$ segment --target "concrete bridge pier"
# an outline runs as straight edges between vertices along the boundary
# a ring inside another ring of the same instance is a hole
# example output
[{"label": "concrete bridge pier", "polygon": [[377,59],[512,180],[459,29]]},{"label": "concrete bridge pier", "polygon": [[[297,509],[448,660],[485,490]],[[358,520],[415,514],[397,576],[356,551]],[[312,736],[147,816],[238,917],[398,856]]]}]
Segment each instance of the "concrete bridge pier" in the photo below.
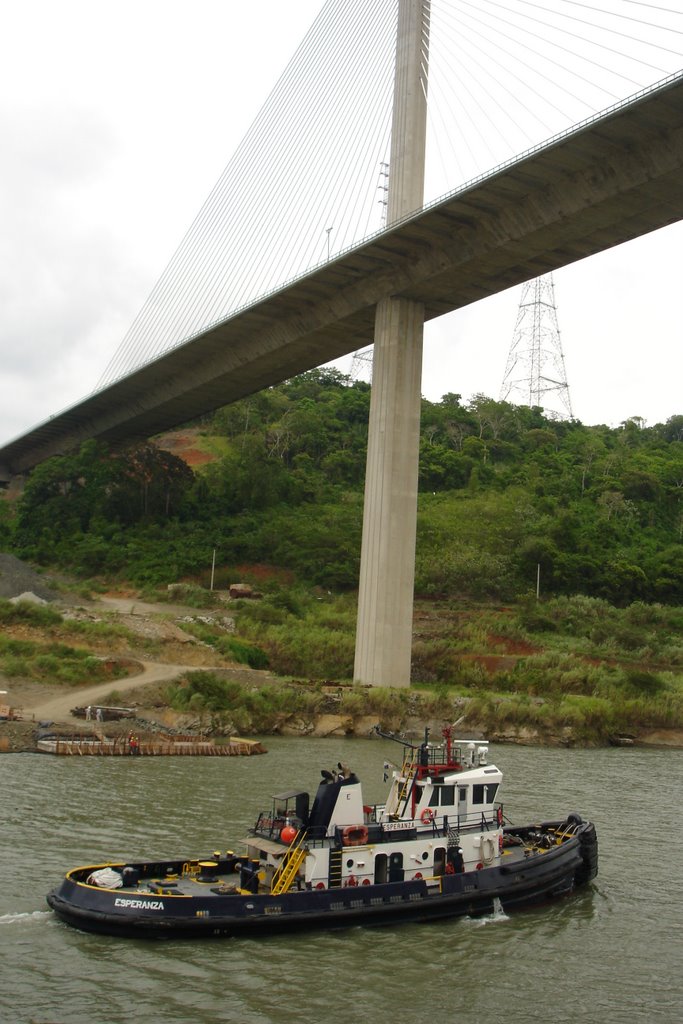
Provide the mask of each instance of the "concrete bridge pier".
[{"label": "concrete bridge pier", "polygon": [[377,306],[375,345],[366,477],[359,602],[354,676],[357,681],[380,686],[407,686],[410,682],[419,443],[421,402],[422,345],[424,310],[422,303],[400,298],[387,298]]},{"label": "concrete bridge pier", "polygon": [[[409,686],[410,679],[420,421],[424,306],[421,302],[390,296],[379,303],[376,310],[372,386],[365,491],[354,680],[380,686]],[[427,100],[427,73],[430,3],[426,0],[400,0],[399,7],[387,218],[388,226],[423,206]]]}]

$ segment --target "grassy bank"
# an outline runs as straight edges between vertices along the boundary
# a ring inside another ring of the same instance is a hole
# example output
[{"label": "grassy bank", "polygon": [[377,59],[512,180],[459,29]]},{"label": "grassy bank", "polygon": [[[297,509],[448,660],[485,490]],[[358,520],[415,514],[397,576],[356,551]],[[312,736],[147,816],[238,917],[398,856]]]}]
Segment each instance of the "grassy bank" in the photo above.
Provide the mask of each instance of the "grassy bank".
[{"label": "grassy bank", "polygon": [[[428,703],[424,715],[456,716],[466,703],[468,719],[490,732],[527,727],[538,732],[575,736],[578,741],[604,742],[614,735],[638,733],[641,729],[683,728],[683,609],[638,603],[618,610],[602,599],[577,597],[538,602],[530,599],[504,609],[488,605],[464,607],[445,602],[416,602],[411,695],[419,692]],[[351,598],[274,588],[259,601],[234,602],[231,607],[239,634],[264,652],[271,670],[282,676],[348,682],[352,675],[356,606]],[[412,713],[405,692],[345,688],[343,701],[358,714],[385,714],[387,727]]]},{"label": "grassy bank", "polygon": [[52,607],[23,603],[14,604],[0,599],[0,672],[8,679],[24,679],[36,682],[77,686],[88,683],[93,684],[125,676],[125,669],[109,659],[93,654],[91,647],[95,638],[101,643],[123,635],[125,630],[102,623],[69,622],[69,632],[82,636],[83,644],[78,646],[60,641],[59,635],[64,626],[63,616]]},{"label": "grassy bank", "polygon": [[[373,718],[385,729],[400,730],[408,722],[462,720],[463,728],[477,729],[492,736],[527,735],[551,742],[606,743],[618,736],[637,736],[645,730],[683,729],[683,609],[638,603],[618,609],[599,599],[580,597],[521,602],[507,607],[422,601],[416,604],[413,655],[413,686],[403,690],[351,686],[356,608],[352,598],[262,582],[262,599],[222,602],[204,590],[196,598],[201,611],[177,624],[214,655],[218,665],[271,670],[266,682],[258,672],[249,681],[224,678],[226,673],[192,672],[163,694],[163,702],[178,712],[193,716],[209,728],[246,733],[267,733],[288,728],[310,731],[320,715],[337,714],[352,732],[356,721]],[[6,677],[75,685],[112,678],[112,665],[92,652],[125,637],[131,646],[144,641],[109,623],[65,622],[54,608],[0,602],[0,670]],[[68,628],[69,644],[59,639]]]}]

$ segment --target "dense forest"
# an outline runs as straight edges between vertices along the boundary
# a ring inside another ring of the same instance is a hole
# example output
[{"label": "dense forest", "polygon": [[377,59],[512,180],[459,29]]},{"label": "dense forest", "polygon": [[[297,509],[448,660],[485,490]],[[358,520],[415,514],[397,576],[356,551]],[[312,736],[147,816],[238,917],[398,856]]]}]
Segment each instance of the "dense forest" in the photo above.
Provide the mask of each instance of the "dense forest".
[{"label": "dense forest", "polygon": [[[204,579],[215,549],[217,565],[229,572],[246,565],[269,564],[289,571],[293,579],[339,593],[357,585],[370,387],[332,370],[315,370],[224,408],[194,425],[197,444],[211,458],[197,471],[164,447],[164,439],[116,452],[90,441],[75,455],[51,458],[33,471],[17,504],[0,503],[0,548],[41,564],[64,567],[85,577],[121,578],[141,587],[155,587],[186,578]],[[543,596],[583,594],[622,606],[637,601],[683,605],[683,414],[651,427],[635,416],[615,428],[548,419],[541,409],[515,406],[479,395],[464,404],[458,394],[446,394],[439,403],[423,401],[420,455],[416,593],[423,597],[513,600],[535,591],[538,568]]]}]

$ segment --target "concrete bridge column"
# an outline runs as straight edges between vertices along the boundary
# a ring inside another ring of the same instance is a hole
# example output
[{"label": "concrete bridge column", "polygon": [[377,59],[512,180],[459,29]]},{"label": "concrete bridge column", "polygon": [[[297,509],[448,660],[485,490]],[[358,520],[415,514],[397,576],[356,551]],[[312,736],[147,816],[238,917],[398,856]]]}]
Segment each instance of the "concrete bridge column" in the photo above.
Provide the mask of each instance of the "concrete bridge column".
[{"label": "concrete bridge column", "polygon": [[424,309],[421,303],[390,297],[377,306],[374,362],[366,477],[358,619],[354,676],[359,682],[384,686],[408,686],[410,681],[421,389],[422,343]]},{"label": "concrete bridge column", "polygon": [[[370,412],[354,678],[361,683],[385,686],[409,686],[410,677],[421,393],[422,350],[424,313],[422,302],[390,297],[379,303],[376,311],[371,405]],[[427,98],[427,65],[430,3],[426,0],[399,0],[399,13],[387,217],[388,225],[423,207]]]}]

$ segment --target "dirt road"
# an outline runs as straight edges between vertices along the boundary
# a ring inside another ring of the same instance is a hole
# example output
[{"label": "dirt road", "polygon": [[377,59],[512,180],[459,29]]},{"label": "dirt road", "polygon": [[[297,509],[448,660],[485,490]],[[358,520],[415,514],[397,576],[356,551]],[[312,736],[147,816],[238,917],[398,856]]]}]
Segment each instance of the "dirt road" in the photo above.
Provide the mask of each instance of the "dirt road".
[{"label": "dirt road", "polygon": [[72,691],[68,694],[31,705],[28,701],[24,703],[22,711],[24,719],[33,717],[36,721],[69,722],[74,723],[70,712],[72,707],[95,704],[114,690],[120,693],[126,692],[148,684],[172,680],[188,670],[188,666],[173,664],[143,663],[143,672],[126,678],[107,682],[76,691]]},{"label": "dirt road", "polygon": [[[102,595],[92,602],[85,602],[86,606],[98,611],[103,610],[122,615],[135,615],[145,617],[160,616],[167,619],[185,616],[194,617],[202,613],[200,609],[178,604],[160,603],[151,603],[132,598],[125,598]],[[218,614],[214,609],[213,614]]]}]

